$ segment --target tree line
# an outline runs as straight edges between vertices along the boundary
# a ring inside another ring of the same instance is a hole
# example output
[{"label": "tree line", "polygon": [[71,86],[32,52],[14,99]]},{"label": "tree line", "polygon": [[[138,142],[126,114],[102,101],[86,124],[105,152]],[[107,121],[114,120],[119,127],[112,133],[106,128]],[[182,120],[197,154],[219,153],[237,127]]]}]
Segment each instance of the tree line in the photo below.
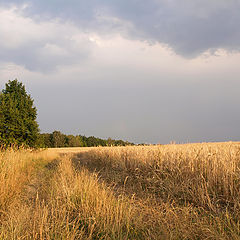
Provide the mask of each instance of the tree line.
[{"label": "tree line", "polygon": [[135,145],[132,143],[121,140],[116,140],[109,138],[107,140],[92,136],[88,137],[79,135],[75,136],[71,135],[65,135],[59,131],[55,131],[52,133],[46,133],[40,134],[39,126],[36,120],[37,116],[37,110],[35,106],[32,97],[27,93],[24,85],[16,79],[12,81],[9,80],[5,85],[5,89],[0,92],[0,147],[19,146],[51,148],[60,147],[83,147],[106,146],[118,146]]},{"label": "tree line", "polygon": [[134,144],[127,141],[119,140],[115,140],[110,138],[106,139],[103,139],[92,136],[88,137],[80,135],[76,135],[76,136],[72,135],[68,135],[64,134],[59,131],[55,131],[51,133],[46,133],[40,134],[40,139],[39,143],[41,147],[45,148],[49,148],[70,147],[87,147],[108,146],[121,146],[134,145]]}]

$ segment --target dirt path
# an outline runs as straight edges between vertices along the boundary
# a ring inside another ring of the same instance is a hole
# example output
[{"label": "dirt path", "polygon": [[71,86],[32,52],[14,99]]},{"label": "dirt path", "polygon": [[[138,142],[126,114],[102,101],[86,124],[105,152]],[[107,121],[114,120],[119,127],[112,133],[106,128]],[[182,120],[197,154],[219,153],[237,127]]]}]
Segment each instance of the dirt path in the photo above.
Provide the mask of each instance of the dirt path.
[{"label": "dirt path", "polygon": [[44,200],[46,201],[48,197],[49,190],[51,179],[59,164],[60,160],[54,159],[56,160],[54,160],[43,165],[38,166],[33,174],[25,188],[25,190],[23,193],[23,199],[29,204],[34,204],[36,200],[37,199],[41,201]]}]

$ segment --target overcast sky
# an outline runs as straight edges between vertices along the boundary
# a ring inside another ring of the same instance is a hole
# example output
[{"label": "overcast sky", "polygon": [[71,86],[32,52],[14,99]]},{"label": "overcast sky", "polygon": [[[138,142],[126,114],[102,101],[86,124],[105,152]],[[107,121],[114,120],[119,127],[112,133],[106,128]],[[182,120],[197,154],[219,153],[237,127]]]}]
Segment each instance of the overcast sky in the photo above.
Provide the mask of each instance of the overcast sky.
[{"label": "overcast sky", "polygon": [[42,132],[51,132],[57,129],[67,134],[79,134],[92,135],[104,138],[110,137],[132,141],[137,143],[144,142],[148,143],[189,142],[240,140],[240,0],[92,0],[0,0],[0,87],[4,88],[5,83],[16,78],[24,83],[35,102],[38,112],[38,121]]}]

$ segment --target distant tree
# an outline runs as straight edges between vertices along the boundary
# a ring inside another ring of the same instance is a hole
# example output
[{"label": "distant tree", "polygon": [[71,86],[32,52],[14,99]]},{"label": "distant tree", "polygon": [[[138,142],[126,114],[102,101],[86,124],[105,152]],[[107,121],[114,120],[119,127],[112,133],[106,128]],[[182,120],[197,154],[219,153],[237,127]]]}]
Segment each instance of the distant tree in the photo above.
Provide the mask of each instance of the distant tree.
[{"label": "distant tree", "polygon": [[87,138],[87,145],[88,147],[92,147],[97,146],[97,142],[95,137],[93,136],[91,136]]},{"label": "distant tree", "polygon": [[68,135],[66,136],[67,142],[66,140],[67,144],[65,144],[69,147],[79,147],[81,146],[81,142],[79,137],[78,136]]},{"label": "distant tree", "polygon": [[55,131],[52,133],[45,133],[41,134],[40,141],[40,146],[43,147],[54,147],[52,148],[61,147],[86,147],[107,146],[120,146],[135,145],[126,141],[126,142],[122,140],[115,140],[110,138],[106,139],[108,140],[99,138],[92,136],[88,137],[80,135],[75,136],[73,135],[66,135],[62,133],[59,131]]},{"label": "distant tree", "polygon": [[64,134],[63,134],[59,131],[54,131],[51,135],[52,148],[53,147],[57,148],[60,147],[65,147],[66,139]]},{"label": "distant tree", "polygon": [[82,147],[86,147],[86,144],[83,139],[83,136],[79,135],[77,137],[79,138],[80,144],[79,146]]},{"label": "distant tree", "polygon": [[46,148],[49,147],[53,147],[52,142],[52,138],[50,133],[43,133],[42,135],[41,133],[40,141],[41,145],[40,143],[40,147]]},{"label": "distant tree", "polygon": [[87,142],[88,138],[85,136],[81,136],[83,144],[83,147],[88,147],[88,143]]},{"label": "distant tree", "polygon": [[39,133],[39,129],[38,124],[36,120],[37,115],[37,111],[33,104],[33,100],[30,95],[26,91],[24,85],[16,79],[12,81],[9,80],[6,84],[0,95],[0,142],[5,145],[8,146],[12,144],[20,145],[24,145],[32,147],[36,147],[38,141]]},{"label": "distant tree", "polygon": [[114,145],[114,141],[109,137],[107,140],[107,146],[113,146]]}]

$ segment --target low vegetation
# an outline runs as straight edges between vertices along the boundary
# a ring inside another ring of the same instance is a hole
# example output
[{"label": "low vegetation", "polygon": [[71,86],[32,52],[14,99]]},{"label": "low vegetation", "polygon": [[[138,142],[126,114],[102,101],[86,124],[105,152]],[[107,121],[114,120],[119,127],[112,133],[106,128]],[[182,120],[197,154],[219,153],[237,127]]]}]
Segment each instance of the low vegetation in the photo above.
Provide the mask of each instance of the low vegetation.
[{"label": "low vegetation", "polygon": [[92,148],[79,148],[72,151],[53,149],[42,151],[12,150],[2,151],[0,157],[0,239],[230,239],[240,239],[239,213],[240,209],[240,143],[206,143],[198,144],[155,146],[143,146]]}]

